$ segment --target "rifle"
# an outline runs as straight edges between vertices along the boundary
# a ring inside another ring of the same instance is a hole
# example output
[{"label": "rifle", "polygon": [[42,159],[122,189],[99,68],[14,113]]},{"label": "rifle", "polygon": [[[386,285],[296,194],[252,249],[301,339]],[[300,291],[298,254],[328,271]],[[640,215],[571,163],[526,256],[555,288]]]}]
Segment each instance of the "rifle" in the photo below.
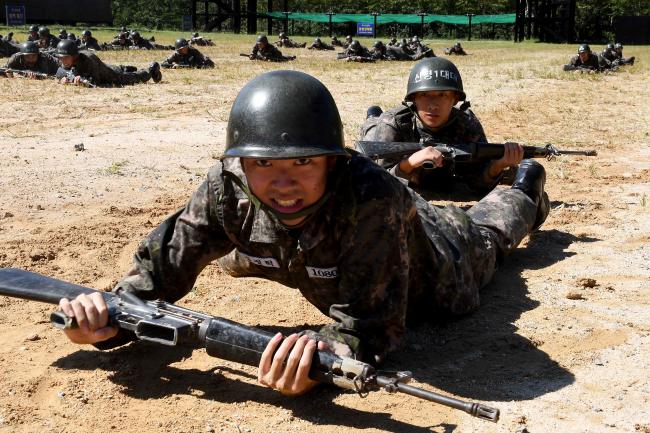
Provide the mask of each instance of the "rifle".
[{"label": "rifle", "polygon": [[[55,78],[58,79],[65,78],[71,83],[73,83],[77,75],[76,73],[76,69],[73,67],[69,70],[59,67]],[[84,78],[80,78],[79,84],[84,87],[91,88],[96,88],[97,86],[89,80]]]},{"label": "rifle", "polygon": [[29,70],[20,70],[9,68],[0,68],[0,75],[7,76],[8,73],[16,75],[27,78],[33,77],[40,80],[50,78],[55,78],[44,73],[36,72]]},{"label": "rifle", "polygon": [[[141,340],[169,346],[185,345],[195,349],[206,348],[207,355],[252,366],[259,365],[262,353],[273,334],[232,321],[183,308],[160,300],[146,301],[140,299],[132,293],[119,289],[116,293],[100,292],[107,304],[110,324],[132,333]],[[460,410],[482,419],[497,422],[499,418],[499,410],[477,403],[466,402],[408,385],[411,376],[411,372],[383,372],[366,363],[348,358],[340,357],[328,351],[315,351],[310,374],[311,379],[354,391],[364,398],[370,391],[383,389],[391,393],[400,392]],[[48,303],[57,304],[61,298],[74,298],[81,294],[90,294],[98,291],[28,271],[8,268],[0,270],[0,295]],[[50,315],[51,324],[60,329],[75,327],[77,323],[60,310]]]},{"label": "rifle", "polygon": [[[468,143],[449,145],[441,143],[417,142],[388,142],[366,141],[355,141],[355,148],[363,154],[373,160],[384,159],[402,159],[426,147],[431,146],[442,153],[444,164],[463,163],[472,162],[477,160],[498,159],[504,156],[504,144],[490,143]],[[543,147],[524,146],[524,158],[546,158],[550,160],[557,156],[564,155],[574,155],[597,156],[596,150],[577,151],[573,150],[560,150],[551,144],[547,144]],[[434,168],[433,163],[424,163],[423,168]]]}]

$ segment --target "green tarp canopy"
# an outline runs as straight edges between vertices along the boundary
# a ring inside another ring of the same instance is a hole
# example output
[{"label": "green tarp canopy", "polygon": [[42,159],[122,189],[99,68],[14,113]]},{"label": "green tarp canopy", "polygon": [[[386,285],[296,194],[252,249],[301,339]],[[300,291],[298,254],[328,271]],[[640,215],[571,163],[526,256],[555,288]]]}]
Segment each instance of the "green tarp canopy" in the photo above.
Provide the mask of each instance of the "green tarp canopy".
[{"label": "green tarp canopy", "polygon": [[[407,24],[420,24],[422,21],[422,16],[415,14],[382,14],[377,16],[377,25],[394,23]],[[515,13],[512,14],[486,15],[476,15],[472,16],[472,24],[485,24],[489,23],[502,24],[515,24]],[[436,22],[459,25],[469,25],[469,18],[465,15],[441,15],[427,14],[423,20],[425,24]],[[332,23],[344,23],[348,22],[365,23],[374,23],[375,16],[369,14],[332,14],[331,19]],[[323,13],[289,13],[289,19],[294,20],[302,20],[323,23],[329,23],[330,15]],[[269,13],[259,13],[257,16],[261,18],[286,19],[286,14],[282,12],[271,12]]]}]

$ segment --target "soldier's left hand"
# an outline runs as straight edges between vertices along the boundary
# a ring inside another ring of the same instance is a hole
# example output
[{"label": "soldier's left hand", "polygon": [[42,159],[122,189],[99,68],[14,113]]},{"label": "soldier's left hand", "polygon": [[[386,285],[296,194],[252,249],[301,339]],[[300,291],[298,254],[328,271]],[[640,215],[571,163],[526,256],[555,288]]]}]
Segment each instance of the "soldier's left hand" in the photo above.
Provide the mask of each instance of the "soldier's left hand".
[{"label": "soldier's left hand", "polygon": [[297,396],[305,393],[317,385],[317,382],[310,379],[308,375],[314,353],[317,349],[324,350],[328,348],[324,342],[317,342],[304,335],[293,334],[284,339],[279,332],[269,342],[262,355],[258,370],[258,382],[277,390],[288,396]]},{"label": "soldier's left hand", "polygon": [[493,161],[490,167],[490,174],[494,177],[498,176],[498,174],[506,168],[517,166],[523,158],[524,152],[523,146],[521,144],[514,142],[506,142],[504,145],[504,154],[502,158]]}]

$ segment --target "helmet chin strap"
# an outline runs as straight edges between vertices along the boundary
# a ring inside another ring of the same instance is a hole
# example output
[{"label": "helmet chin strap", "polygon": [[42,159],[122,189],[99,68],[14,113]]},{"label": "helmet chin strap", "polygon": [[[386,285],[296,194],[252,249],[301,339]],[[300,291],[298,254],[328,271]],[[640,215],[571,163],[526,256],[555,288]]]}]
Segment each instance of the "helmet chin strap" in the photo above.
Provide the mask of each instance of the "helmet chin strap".
[{"label": "helmet chin strap", "polygon": [[256,196],[251,192],[247,185],[236,175],[226,170],[223,171],[224,176],[229,178],[232,181],[244,192],[256,209],[260,209],[272,215],[282,223],[283,220],[290,220],[310,216],[323,206],[331,196],[331,192],[329,190],[315,203],[296,212],[288,213],[280,212],[264,203]]}]

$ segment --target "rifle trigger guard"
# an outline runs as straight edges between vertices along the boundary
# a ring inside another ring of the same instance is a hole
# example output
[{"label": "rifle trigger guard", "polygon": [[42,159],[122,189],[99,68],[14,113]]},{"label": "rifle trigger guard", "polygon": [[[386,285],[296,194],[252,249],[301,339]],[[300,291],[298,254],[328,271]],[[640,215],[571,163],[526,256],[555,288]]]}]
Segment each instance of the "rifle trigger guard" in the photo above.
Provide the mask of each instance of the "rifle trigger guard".
[{"label": "rifle trigger guard", "polygon": [[561,154],[558,150],[553,144],[549,143],[544,146],[544,148],[548,151],[547,160],[549,161],[553,160],[555,157],[560,155]]},{"label": "rifle trigger guard", "polygon": [[367,397],[369,393],[369,391],[361,376],[362,375],[356,375],[352,381],[352,382],[354,386],[355,390],[360,397],[363,398]]}]

